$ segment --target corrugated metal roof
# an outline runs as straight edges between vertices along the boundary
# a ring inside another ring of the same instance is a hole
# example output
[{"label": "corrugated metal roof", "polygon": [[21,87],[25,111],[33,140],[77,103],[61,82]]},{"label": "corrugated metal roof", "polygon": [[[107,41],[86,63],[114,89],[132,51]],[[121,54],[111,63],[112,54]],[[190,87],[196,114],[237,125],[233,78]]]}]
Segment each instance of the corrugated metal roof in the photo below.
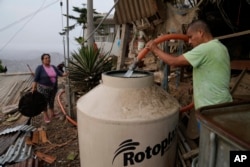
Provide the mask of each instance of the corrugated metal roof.
[{"label": "corrugated metal roof", "polygon": [[[31,156],[31,152],[27,151],[23,152],[23,150],[30,150],[31,147],[28,148],[25,144],[24,140],[21,140],[19,144],[17,141],[25,137],[20,138],[20,134],[22,136],[26,133],[26,129],[23,135],[23,128],[19,128],[24,126],[29,122],[29,118],[21,115],[19,112],[12,114],[10,118],[14,118],[9,120],[7,119],[7,115],[3,113],[3,109],[7,106],[18,106],[19,101],[21,97],[21,93],[31,90],[31,85],[33,81],[33,76],[29,73],[17,73],[13,74],[0,74],[0,133],[1,131],[0,140],[0,146],[1,150],[0,155],[0,159],[1,163],[8,162],[13,162],[11,161],[19,162]],[[9,157],[8,152],[13,152],[14,149],[15,154],[15,160],[11,159],[14,157]],[[20,144],[24,147],[19,148],[20,152],[15,149],[16,148],[11,149],[11,145],[13,148],[17,143],[17,148]],[[28,126],[27,130],[34,128]]]},{"label": "corrugated metal roof", "polygon": [[6,152],[10,145],[11,147],[12,143],[13,145],[16,139],[17,139],[20,134],[20,132],[17,132],[13,133],[0,136],[0,149],[1,147],[0,153],[0,157]]},{"label": "corrugated metal roof", "polygon": [[163,5],[162,0],[119,0],[119,1],[115,7],[115,16],[114,18],[118,24],[121,24],[128,23],[155,15],[158,12],[164,8],[164,3]]},{"label": "corrugated metal roof", "polygon": [[0,109],[4,106],[6,106],[14,104],[18,104],[20,97],[20,93],[24,91],[26,91],[31,88],[31,84],[33,80],[33,76],[29,73],[22,73],[18,74],[0,74]]},{"label": "corrugated metal roof", "polygon": [[26,125],[21,125],[11,128],[6,129],[0,132],[0,136],[3,135],[4,135],[15,132],[20,131],[22,131],[27,132],[32,131],[36,129],[34,126]]},{"label": "corrugated metal roof", "polygon": [[[6,129],[10,129],[15,128],[21,125],[26,125],[28,123],[29,119],[28,117],[24,116],[22,116],[19,112],[16,114],[20,114],[21,115],[17,117],[17,120],[13,121],[15,120],[11,121],[7,121],[3,118],[1,121],[0,128],[0,133],[4,132]],[[0,112],[0,115],[3,116],[4,114]],[[1,134],[0,136],[1,138]]]},{"label": "corrugated metal roof", "polygon": [[[28,131],[32,131],[35,129],[33,126],[29,126],[25,125],[27,124],[29,120],[30,119],[24,116],[21,116],[17,121],[11,122],[5,122],[1,123],[0,130],[0,148],[1,148],[0,152],[0,156],[4,153],[9,146],[13,144],[18,136],[19,132],[22,131],[26,132]],[[19,130],[18,128],[19,126]],[[26,130],[25,128],[26,126]],[[15,129],[17,130],[14,130]]]},{"label": "corrugated metal roof", "polygon": [[14,144],[11,145],[6,152],[6,153],[0,156],[0,164],[3,165],[7,163],[16,162],[20,162],[24,161],[33,156],[32,153],[32,145],[27,145],[25,141],[27,134],[23,133],[17,138],[17,139]]},{"label": "corrugated metal roof", "polygon": [[38,159],[30,158],[25,161],[19,162],[21,163],[16,163],[11,165],[7,165],[4,167],[38,167],[42,165],[39,164],[39,160]]}]

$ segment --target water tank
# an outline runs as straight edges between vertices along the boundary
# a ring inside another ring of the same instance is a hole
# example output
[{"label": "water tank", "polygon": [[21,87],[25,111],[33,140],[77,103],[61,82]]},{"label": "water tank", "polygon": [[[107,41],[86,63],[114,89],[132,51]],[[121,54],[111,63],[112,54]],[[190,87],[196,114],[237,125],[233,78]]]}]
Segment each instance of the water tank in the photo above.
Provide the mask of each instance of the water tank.
[{"label": "water tank", "polygon": [[102,74],[102,80],[100,84],[85,95],[80,98],[77,102],[77,116],[81,166],[84,167],[119,167],[123,166],[144,167],[173,167],[176,159],[177,141],[177,127],[180,107],[178,101],[160,87],[154,84],[153,74],[148,72],[139,71],[135,71],[130,78],[123,77],[126,71],[111,71]]}]

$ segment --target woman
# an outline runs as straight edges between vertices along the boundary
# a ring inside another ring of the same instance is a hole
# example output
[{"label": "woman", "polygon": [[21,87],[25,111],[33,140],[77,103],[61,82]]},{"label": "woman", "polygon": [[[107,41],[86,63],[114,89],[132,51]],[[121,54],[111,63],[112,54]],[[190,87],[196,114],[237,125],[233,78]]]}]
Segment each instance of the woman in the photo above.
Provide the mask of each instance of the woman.
[{"label": "woman", "polygon": [[[50,55],[46,53],[45,53],[41,56],[42,64],[43,65],[39,65],[36,69],[34,79],[32,86],[32,92],[37,91],[44,95],[48,104],[48,108],[46,107],[43,112],[44,118],[45,123],[49,123],[51,118],[54,116],[54,101],[57,91],[58,86],[57,85],[58,80],[58,76],[65,76],[68,74],[60,72],[54,65],[50,65],[51,60],[50,59]],[[48,114],[50,114],[50,118],[49,116]]]}]

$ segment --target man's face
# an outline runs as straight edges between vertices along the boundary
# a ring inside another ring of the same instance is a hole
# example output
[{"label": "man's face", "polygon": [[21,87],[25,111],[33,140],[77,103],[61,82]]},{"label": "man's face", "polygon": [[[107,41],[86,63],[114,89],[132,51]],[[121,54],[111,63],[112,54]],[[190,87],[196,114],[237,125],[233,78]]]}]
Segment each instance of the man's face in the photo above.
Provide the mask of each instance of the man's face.
[{"label": "man's face", "polygon": [[195,47],[202,43],[202,35],[203,35],[202,31],[195,31],[191,29],[188,29],[187,32],[187,36],[189,37],[189,41],[188,41],[191,46],[194,47]]}]

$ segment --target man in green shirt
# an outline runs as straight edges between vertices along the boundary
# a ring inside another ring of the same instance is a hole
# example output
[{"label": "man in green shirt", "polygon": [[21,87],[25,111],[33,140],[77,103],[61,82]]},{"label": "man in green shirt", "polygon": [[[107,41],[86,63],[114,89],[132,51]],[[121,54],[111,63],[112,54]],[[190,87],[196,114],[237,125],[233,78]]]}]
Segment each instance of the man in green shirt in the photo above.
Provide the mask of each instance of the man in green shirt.
[{"label": "man in green shirt", "polygon": [[167,64],[171,66],[183,66],[192,65],[193,69],[193,77],[194,103],[196,111],[200,107],[229,102],[233,101],[232,100],[229,87],[230,81],[230,58],[226,47],[220,42],[216,39],[214,39],[206,23],[200,20],[197,20],[190,24],[187,30],[187,35],[189,38],[189,42],[193,47],[193,49],[177,57],[164,52],[158,48],[156,43],[154,41],[150,41],[146,44],[146,48],[148,48]]}]

